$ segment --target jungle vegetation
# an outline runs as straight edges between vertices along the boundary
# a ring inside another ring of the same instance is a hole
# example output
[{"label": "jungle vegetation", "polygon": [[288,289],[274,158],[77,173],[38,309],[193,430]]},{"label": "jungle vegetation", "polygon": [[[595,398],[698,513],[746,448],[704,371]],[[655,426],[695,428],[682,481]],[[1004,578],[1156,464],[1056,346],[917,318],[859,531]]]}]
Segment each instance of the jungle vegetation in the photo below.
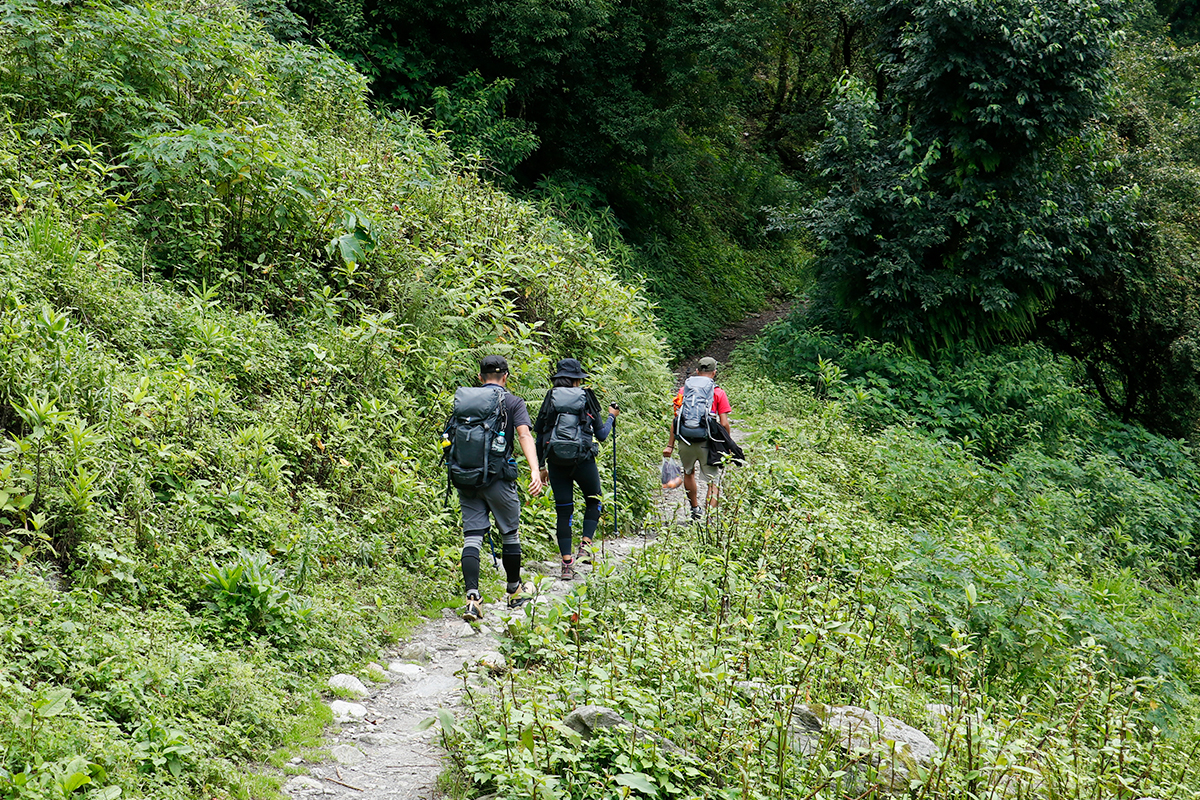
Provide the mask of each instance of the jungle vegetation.
[{"label": "jungle vegetation", "polygon": [[[675,357],[697,350],[722,324],[786,295],[798,311],[743,348],[724,377],[752,456],[709,526],[667,531],[628,566],[511,622],[506,690],[441,723],[463,797],[870,797],[874,768],[832,747],[805,759],[785,745],[798,699],[863,705],[931,730],[942,754],[908,786],[918,797],[1196,797],[1200,469],[1191,446],[1200,407],[1197,373],[1197,60],[1194,3],[1072,0],[737,0],[333,3],[4,0],[0,5],[0,775],[3,800],[275,797],[294,754],[318,759],[328,712],[320,690],[330,671],[359,671],[428,612],[457,603],[460,536],[436,442],[454,387],[470,382],[480,355],[500,351],[514,364],[513,390],[537,401],[555,358],[580,357],[599,393],[624,405],[616,471],[618,529],[648,532]],[[680,758],[618,734],[583,745],[555,725],[583,700],[604,703],[686,750]],[[552,555],[553,502],[526,498],[522,524],[530,561]]]}]

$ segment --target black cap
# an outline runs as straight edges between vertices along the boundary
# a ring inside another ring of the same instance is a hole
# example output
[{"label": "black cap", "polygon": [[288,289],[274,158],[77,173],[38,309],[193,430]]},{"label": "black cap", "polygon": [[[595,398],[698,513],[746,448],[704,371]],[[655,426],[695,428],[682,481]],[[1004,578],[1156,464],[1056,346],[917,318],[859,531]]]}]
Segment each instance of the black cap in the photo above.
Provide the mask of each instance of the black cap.
[{"label": "black cap", "polygon": [[507,374],[509,371],[508,361],[503,357],[498,355],[490,355],[483,358],[480,364],[480,374]]},{"label": "black cap", "polygon": [[564,378],[584,380],[589,376],[583,372],[582,367],[579,361],[573,358],[565,358],[558,361],[556,367],[556,372],[551,377],[551,379],[560,378]]}]

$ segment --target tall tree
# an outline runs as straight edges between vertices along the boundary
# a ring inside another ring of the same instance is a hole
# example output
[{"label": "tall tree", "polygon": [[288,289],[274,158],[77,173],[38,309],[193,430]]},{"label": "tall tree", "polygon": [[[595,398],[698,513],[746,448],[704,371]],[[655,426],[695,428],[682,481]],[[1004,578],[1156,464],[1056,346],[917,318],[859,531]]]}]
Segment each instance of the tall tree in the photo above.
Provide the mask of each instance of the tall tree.
[{"label": "tall tree", "polygon": [[1110,63],[1122,10],[1115,0],[871,0],[869,22],[878,32],[877,52],[882,63],[873,88],[851,78],[843,83],[817,160],[831,187],[812,217],[823,250],[816,269],[824,290],[834,295],[859,329],[921,347],[964,338],[990,339],[1031,332],[1037,315],[1059,292],[1072,290],[1084,276],[1109,271],[1126,244],[1108,222],[1127,213],[1128,198],[1122,190],[1107,191],[1097,183],[1087,123],[1102,110],[1111,75]]}]

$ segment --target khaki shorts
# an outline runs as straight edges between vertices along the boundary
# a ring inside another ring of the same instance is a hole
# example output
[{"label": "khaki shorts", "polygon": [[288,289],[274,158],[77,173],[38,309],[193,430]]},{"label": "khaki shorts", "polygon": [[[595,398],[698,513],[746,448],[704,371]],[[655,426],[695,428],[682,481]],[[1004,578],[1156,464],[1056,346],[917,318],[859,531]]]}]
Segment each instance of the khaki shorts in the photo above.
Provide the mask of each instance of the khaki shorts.
[{"label": "khaki shorts", "polygon": [[689,475],[694,473],[697,463],[700,468],[700,472],[707,484],[719,485],[721,476],[721,468],[708,465],[709,446],[707,442],[695,444],[688,444],[678,440],[677,446],[684,473]]}]

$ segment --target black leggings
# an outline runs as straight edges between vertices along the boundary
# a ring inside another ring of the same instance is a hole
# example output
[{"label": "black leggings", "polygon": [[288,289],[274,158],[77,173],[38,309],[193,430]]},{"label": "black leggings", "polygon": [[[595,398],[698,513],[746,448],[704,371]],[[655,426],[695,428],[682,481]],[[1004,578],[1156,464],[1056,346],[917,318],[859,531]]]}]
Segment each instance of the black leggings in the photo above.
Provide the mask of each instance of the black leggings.
[{"label": "black leggings", "polygon": [[561,556],[572,554],[572,535],[571,528],[574,505],[574,483],[578,485],[585,499],[585,507],[582,539],[590,541],[594,537],[601,513],[601,483],[595,459],[589,459],[574,465],[563,465],[548,463],[549,480],[554,496],[556,508],[556,534]]}]

